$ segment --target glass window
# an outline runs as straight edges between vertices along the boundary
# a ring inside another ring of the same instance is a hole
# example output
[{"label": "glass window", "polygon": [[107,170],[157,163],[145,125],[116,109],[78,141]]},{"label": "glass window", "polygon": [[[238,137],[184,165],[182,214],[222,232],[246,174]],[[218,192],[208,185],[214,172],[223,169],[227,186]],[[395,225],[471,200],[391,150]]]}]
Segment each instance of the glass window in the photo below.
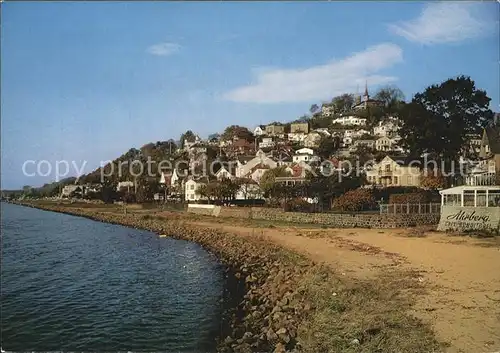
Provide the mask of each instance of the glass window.
[{"label": "glass window", "polygon": [[476,206],[479,207],[485,207],[486,205],[486,191],[484,190],[479,190],[477,191],[476,202]]},{"label": "glass window", "polygon": [[472,190],[464,190],[464,194],[463,195],[464,199],[463,204],[464,206],[473,207],[474,207],[474,196],[475,198],[474,191]]}]

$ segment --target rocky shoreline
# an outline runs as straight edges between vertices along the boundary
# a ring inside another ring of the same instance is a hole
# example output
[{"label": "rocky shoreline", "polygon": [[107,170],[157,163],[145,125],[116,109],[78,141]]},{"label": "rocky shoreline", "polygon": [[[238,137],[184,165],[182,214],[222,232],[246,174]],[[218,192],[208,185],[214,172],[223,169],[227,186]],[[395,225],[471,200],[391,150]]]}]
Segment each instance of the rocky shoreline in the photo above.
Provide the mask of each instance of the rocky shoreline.
[{"label": "rocky shoreline", "polygon": [[224,327],[218,340],[217,352],[273,352],[277,353],[301,351],[301,343],[298,336],[302,325],[314,306],[305,296],[306,290],[301,284],[314,263],[296,254],[270,243],[259,237],[245,238],[216,230],[203,228],[180,221],[171,221],[150,215],[122,214],[96,211],[88,209],[74,209],[53,205],[37,205],[29,203],[17,203],[21,205],[88,218],[98,221],[152,231],[158,234],[164,234],[174,238],[195,242],[214,254],[226,268],[226,274],[230,286],[229,291],[230,299],[235,305],[223,313]]}]

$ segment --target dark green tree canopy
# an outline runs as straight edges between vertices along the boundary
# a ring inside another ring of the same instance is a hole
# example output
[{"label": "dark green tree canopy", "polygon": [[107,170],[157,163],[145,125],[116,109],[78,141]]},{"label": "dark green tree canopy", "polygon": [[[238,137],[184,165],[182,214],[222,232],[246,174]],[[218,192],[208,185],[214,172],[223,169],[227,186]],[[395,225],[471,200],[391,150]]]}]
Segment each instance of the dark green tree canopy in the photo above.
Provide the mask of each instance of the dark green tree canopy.
[{"label": "dark green tree canopy", "polygon": [[253,133],[245,127],[237,125],[231,125],[225,129],[221,137],[224,140],[233,140],[234,137],[252,142],[254,139]]},{"label": "dark green tree canopy", "polygon": [[427,87],[424,92],[415,94],[411,102],[402,109],[401,115],[403,122],[400,132],[402,138],[401,142],[404,147],[408,148],[413,156],[418,156],[425,152],[449,160],[457,158],[466,140],[466,134],[477,133],[493,119],[493,112],[488,108],[490,100],[485,91],[477,89],[473,80],[466,76],[461,76],[444,81],[438,85]]}]

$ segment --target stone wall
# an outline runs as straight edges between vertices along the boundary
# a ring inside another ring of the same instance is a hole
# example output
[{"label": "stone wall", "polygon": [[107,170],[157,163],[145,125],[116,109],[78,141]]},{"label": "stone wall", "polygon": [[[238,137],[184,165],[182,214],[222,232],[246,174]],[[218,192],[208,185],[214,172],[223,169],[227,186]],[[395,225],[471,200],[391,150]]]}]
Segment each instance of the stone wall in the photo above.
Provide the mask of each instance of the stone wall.
[{"label": "stone wall", "polygon": [[222,217],[247,218],[272,221],[276,221],[293,222],[307,224],[318,224],[341,228],[398,228],[411,227],[421,225],[434,225],[439,223],[439,214],[367,214],[345,213],[313,213],[285,212],[281,209],[273,208],[250,207],[248,208],[232,208],[222,207],[220,215]]},{"label": "stone wall", "polygon": [[422,225],[437,225],[441,216],[438,214],[368,214],[346,213],[315,213],[285,212],[281,209],[276,208],[254,207],[225,207],[210,205],[197,205],[193,204],[188,206],[188,212],[203,215],[228,218],[240,218],[262,220],[300,223],[305,224],[317,224],[340,228],[399,228],[412,227]]}]

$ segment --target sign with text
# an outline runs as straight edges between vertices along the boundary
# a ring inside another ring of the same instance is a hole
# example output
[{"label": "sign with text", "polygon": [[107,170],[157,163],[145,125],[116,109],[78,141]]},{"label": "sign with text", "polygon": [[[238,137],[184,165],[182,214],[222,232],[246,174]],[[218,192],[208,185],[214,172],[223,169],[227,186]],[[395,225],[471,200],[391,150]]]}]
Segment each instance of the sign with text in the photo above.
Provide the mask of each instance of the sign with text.
[{"label": "sign with text", "polygon": [[488,230],[490,231],[499,229],[500,219],[500,207],[469,207],[447,206],[442,206],[441,213],[440,222],[438,226],[438,231],[454,230],[458,231],[477,230]]}]

